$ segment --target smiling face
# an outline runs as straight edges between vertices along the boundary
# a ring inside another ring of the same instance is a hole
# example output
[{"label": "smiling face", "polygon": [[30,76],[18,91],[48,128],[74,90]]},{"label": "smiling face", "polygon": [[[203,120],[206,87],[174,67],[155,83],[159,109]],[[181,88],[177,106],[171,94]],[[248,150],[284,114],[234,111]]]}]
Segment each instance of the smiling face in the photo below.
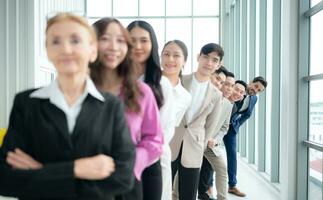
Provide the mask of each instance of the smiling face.
[{"label": "smiling face", "polygon": [[223,84],[222,88],[221,89],[222,93],[225,98],[227,98],[233,94],[234,87],[235,83],[235,78],[234,78],[230,76],[228,76]]},{"label": "smiling face", "polygon": [[96,43],[89,32],[89,30],[82,25],[72,20],[62,20],[54,23],[50,25],[46,32],[46,49],[48,57],[55,67],[59,76],[64,75],[66,76],[80,74],[86,75],[88,70],[88,65],[90,61],[94,61],[96,57],[97,49]]},{"label": "smiling face", "polygon": [[152,48],[152,44],[149,32],[144,29],[139,27],[134,27],[136,28],[131,29],[130,34],[133,45],[132,55],[132,59],[136,62],[141,64],[145,64],[151,53]]},{"label": "smiling face", "polygon": [[260,84],[262,83],[258,81],[256,82],[251,82],[248,86],[248,87],[247,91],[249,95],[256,95],[260,92],[264,91],[265,88],[264,85]]},{"label": "smiling face", "polygon": [[221,62],[220,57],[217,52],[210,52],[210,53],[206,55],[204,54],[198,55],[198,70],[197,68],[198,73],[202,75],[202,76],[206,76],[210,77],[214,72],[216,70],[220,67]]},{"label": "smiling face", "polygon": [[181,70],[185,64],[186,61],[185,60],[184,55],[182,50],[175,42],[171,42],[166,46],[164,47],[161,58],[161,65],[163,69],[163,73],[167,76],[176,75],[174,76],[179,76]]},{"label": "smiling face", "polygon": [[222,88],[223,84],[224,83],[226,79],[226,75],[222,72],[220,74],[216,73],[212,74],[211,79],[211,81],[215,87],[216,86],[219,90]]},{"label": "smiling face", "polygon": [[242,84],[236,83],[234,86],[232,95],[229,97],[230,101],[234,102],[237,101],[241,100],[245,94],[246,92],[245,88]]},{"label": "smiling face", "polygon": [[128,46],[127,43],[126,38],[119,24],[112,22],[106,28],[104,33],[99,38],[98,47],[99,59],[105,68],[110,69],[116,69],[125,58],[128,50]]}]

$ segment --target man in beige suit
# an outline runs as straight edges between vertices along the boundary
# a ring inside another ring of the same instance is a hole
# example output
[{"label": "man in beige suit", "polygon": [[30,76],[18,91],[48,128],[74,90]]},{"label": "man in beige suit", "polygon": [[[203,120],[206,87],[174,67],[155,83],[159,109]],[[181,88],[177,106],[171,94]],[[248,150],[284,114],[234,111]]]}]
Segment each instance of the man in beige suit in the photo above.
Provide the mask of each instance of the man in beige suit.
[{"label": "man in beige suit", "polygon": [[199,179],[199,171],[202,164],[204,150],[205,150],[208,140],[216,127],[221,107],[221,103],[222,93],[210,82],[210,78],[213,72],[218,69],[224,54],[222,47],[218,44],[210,43],[203,46],[197,58],[198,62],[198,68],[196,72],[182,77],[182,83],[185,89],[189,91],[192,97],[191,104],[186,112],[180,125],[175,131],[175,134],[170,143],[172,155],[172,169],[173,183],[176,172],[178,172],[178,184],[179,200],[195,200],[196,197]]},{"label": "man in beige suit", "polygon": [[[213,170],[216,172],[216,178],[217,200],[227,200],[227,196],[228,188],[227,184],[228,178],[226,161],[223,156],[223,149],[221,145],[223,137],[227,132],[229,128],[230,120],[233,104],[227,99],[232,95],[234,91],[235,81],[234,74],[221,67],[212,77],[212,82],[215,86],[219,88],[223,95],[222,102],[221,101],[222,107],[219,119],[213,136],[209,139],[207,147],[204,153],[204,157],[200,173],[200,177],[198,193],[198,198],[202,200],[209,200],[213,199],[210,194],[207,194],[208,187],[212,185],[210,182],[212,180]],[[223,79],[225,80],[221,83]]]}]

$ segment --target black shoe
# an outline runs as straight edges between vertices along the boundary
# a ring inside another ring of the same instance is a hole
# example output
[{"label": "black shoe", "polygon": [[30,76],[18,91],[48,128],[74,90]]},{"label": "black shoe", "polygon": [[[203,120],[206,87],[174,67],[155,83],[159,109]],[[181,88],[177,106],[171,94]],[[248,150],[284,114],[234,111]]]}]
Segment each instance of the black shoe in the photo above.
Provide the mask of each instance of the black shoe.
[{"label": "black shoe", "polygon": [[198,199],[201,200],[217,200],[213,198],[212,197],[211,199],[207,193],[202,193],[204,194],[198,194]]}]

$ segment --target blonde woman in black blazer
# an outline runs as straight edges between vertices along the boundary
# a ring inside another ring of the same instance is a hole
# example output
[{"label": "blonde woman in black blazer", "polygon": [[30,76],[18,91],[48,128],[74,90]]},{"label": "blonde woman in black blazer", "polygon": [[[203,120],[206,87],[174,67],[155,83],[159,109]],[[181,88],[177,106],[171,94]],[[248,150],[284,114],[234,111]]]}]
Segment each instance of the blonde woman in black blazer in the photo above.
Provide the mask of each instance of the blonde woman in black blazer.
[{"label": "blonde woman in black blazer", "polygon": [[49,59],[54,65],[58,75],[56,80],[48,86],[43,88],[25,91],[16,95],[10,118],[8,131],[0,151],[0,195],[17,197],[21,199],[75,199],[112,200],[116,194],[120,194],[130,189],[133,183],[134,147],[125,123],[122,104],[117,98],[107,94],[102,94],[97,91],[93,83],[88,77],[88,63],[96,59],[96,40],[94,32],[83,18],[67,13],[61,13],[48,21],[46,31],[46,48]]}]

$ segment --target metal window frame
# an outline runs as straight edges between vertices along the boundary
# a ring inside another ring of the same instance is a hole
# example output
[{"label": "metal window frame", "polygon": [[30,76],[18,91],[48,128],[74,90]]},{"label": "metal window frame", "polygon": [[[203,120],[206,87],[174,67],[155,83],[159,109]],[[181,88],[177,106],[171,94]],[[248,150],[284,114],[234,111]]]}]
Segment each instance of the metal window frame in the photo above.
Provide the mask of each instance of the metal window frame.
[{"label": "metal window frame", "polygon": [[[248,41],[247,32],[247,26],[242,26],[241,29],[240,33],[236,33],[241,35],[240,36],[241,40],[240,49],[241,54],[240,59],[241,57],[240,66],[240,70],[236,77],[238,77],[243,80],[247,80],[247,72],[248,68],[247,57],[248,56],[247,51],[248,51],[247,46],[247,39]],[[240,154],[242,157],[246,157],[246,144],[247,142],[246,137],[246,133],[247,123],[243,124],[240,128],[238,136],[239,140],[238,144],[239,148]],[[241,21],[241,24],[248,24],[247,19],[248,1],[241,1],[240,3],[241,12],[240,10],[241,18],[240,16]]]},{"label": "metal window frame", "polygon": [[279,182],[279,162],[280,154],[279,156],[280,150],[280,100],[281,96],[280,92],[281,78],[281,0],[273,0],[273,22],[272,59],[272,66],[266,66],[268,67],[272,67],[272,98],[271,131],[271,172],[270,176],[271,182]]},{"label": "metal window frame", "polygon": [[304,79],[304,77],[308,77],[309,72],[309,68],[310,32],[310,19],[303,14],[310,9],[310,1],[299,0],[299,39],[299,51],[299,55],[298,78],[299,82],[298,89],[298,133],[297,158],[298,156],[297,165],[297,200],[302,200],[307,199],[308,187],[307,188],[308,176],[308,149],[302,143],[307,140],[308,132],[309,114],[309,82]]},{"label": "metal window frame", "polygon": [[[248,72],[248,76],[250,80],[254,77],[255,77],[255,72],[256,62],[255,58],[256,54],[256,44],[255,40],[256,36],[256,0],[250,0],[249,3],[249,33],[248,37],[249,37],[248,43],[249,41],[249,48],[248,55],[249,59],[248,68],[249,68]],[[247,153],[248,163],[253,164],[255,163],[255,114],[251,114],[253,115],[248,119],[248,130],[246,134],[247,139],[248,143],[247,148]]]},{"label": "metal window frame", "polygon": [[[261,94],[260,94],[259,98],[258,107],[258,119],[259,117],[258,123],[259,123],[257,132],[258,134],[258,160],[257,164],[258,168],[258,171],[263,172],[265,172],[265,161],[266,139],[265,135],[266,131],[266,94],[265,93]],[[264,77],[266,77],[266,68],[267,68],[266,64],[267,44],[266,46],[267,30],[266,22],[267,20],[267,0],[262,0],[264,1],[259,1],[260,4],[259,9],[260,9],[259,14],[260,14],[259,19],[259,27],[260,31],[259,36],[259,70],[259,74],[263,76]]]}]

